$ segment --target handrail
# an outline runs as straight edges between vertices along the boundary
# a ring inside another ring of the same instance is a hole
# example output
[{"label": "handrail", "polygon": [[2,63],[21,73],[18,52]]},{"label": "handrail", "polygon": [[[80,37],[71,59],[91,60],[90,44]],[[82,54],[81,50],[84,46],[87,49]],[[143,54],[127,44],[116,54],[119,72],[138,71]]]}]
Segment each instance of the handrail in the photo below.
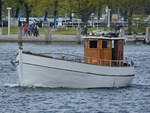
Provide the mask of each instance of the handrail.
[{"label": "handrail", "polygon": [[[42,54],[53,54],[58,55],[58,58],[56,56],[56,59],[66,60],[67,61],[72,61],[82,63],[92,64],[99,65],[107,66],[116,67],[126,67],[133,66],[134,64],[132,60],[128,61],[130,60],[109,60],[97,58],[84,56],[79,56],[70,54],[60,53],[39,53]],[[95,63],[91,62],[95,60]]]}]

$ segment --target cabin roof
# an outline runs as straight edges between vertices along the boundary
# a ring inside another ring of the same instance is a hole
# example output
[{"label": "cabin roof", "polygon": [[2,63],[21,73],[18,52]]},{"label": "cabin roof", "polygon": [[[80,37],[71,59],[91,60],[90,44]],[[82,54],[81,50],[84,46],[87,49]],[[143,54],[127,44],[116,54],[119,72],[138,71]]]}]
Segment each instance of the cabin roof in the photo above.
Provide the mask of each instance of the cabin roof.
[{"label": "cabin roof", "polygon": [[82,36],[83,39],[100,39],[113,40],[125,40],[125,37],[110,37],[98,36]]}]

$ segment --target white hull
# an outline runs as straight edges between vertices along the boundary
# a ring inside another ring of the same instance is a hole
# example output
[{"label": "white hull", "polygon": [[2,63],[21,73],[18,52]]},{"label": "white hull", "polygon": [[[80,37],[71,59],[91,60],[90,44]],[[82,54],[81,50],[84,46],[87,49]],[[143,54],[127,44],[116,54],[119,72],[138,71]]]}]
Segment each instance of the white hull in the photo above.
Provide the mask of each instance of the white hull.
[{"label": "white hull", "polygon": [[32,55],[27,54],[23,54],[20,50],[18,57],[17,55],[17,60],[19,60],[19,64],[17,67],[19,74],[19,80],[21,85],[24,86],[41,86],[53,88],[63,87],[68,88],[91,88],[112,87],[124,87],[129,85],[132,80],[134,76],[134,71],[133,67],[114,67],[102,66],[86,64],[68,61],[52,59],[53,58],[48,58]]}]

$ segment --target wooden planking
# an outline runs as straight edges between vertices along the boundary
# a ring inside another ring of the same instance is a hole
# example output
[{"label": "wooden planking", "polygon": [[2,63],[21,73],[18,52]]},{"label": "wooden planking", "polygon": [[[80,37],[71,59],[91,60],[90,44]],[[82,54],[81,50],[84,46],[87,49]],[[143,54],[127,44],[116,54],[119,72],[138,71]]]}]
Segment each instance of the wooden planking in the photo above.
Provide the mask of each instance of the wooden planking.
[{"label": "wooden planking", "polygon": [[[111,64],[110,63],[109,61],[112,60],[123,60],[123,54],[124,40],[115,40],[114,47],[113,49],[112,46],[112,40],[109,40],[109,48],[102,48],[102,43],[103,39],[89,39],[87,40],[86,41],[87,45],[88,44],[87,48],[84,49],[84,56],[86,57],[90,57],[91,59],[91,57],[100,59],[105,60],[109,60],[107,61],[103,61],[101,62],[98,60],[97,59],[98,64],[105,65],[106,65],[106,66]],[[97,48],[90,48],[90,41],[93,40],[97,40]],[[92,63],[92,60],[87,58],[85,58],[85,63]],[[116,65],[117,64],[113,63],[110,65]]]},{"label": "wooden planking", "polygon": [[112,48],[111,50],[112,44],[110,39],[109,42],[109,48],[102,48],[102,40],[100,40],[100,45],[99,54],[99,58],[107,61],[103,61],[102,60],[101,65],[110,65],[110,62],[106,60],[112,60]]},{"label": "wooden planking", "polygon": [[102,49],[102,40],[98,40],[98,49]]},{"label": "wooden planking", "polygon": [[100,49],[100,53],[99,56],[100,54],[99,58],[107,61],[102,61],[101,64],[104,65],[109,65],[110,63],[110,62],[106,60],[112,60],[112,49],[106,48],[104,49]]},{"label": "wooden planking", "polygon": [[124,40],[119,40],[118,43],[119,43],[118,46],[118,58],[119,56],[118,60],[123,60],[124,53],[123,55],[124,51]]},{"label": "wooden planking", "polygon": [[114,59],[112,60],[123,60],[123,51],[124,47],[123,49],[124,43],[124,41],[122,40],[119,40],[115,41],[115,47],[113,51],[113,57]]},{"label": "wooden planking", "polygon": [[24,51],[21,53],[28,54],[37,56],[49,58],[54,58],[51,56],[49,56],[37,53],[29,52]]},{"label": "wooden planking", "polygon": [[[96,48],[85,48],[84,51],[84,56],[89,58],[87,58],[85,58],[85,62],[87,63],[91,63],[92,61],[92,59],[89,59],[90,58],[92,58],[95,60],[97,60],[98,57],[99,59],[98,55],[99,57],[98,53],[98,49]],[[96,59],[94,59],[95,57]]]},{"label": "wooden planking", "polygon": [[[97,40],[97,44],[97,48],[90,48],[89,44],[90,45],[90,41],[92,40],[96,40],[97,39],[90,39],[85,42],[88,43],[88,46],[87,47],[89,48],[85,48],[84,51],[84,55],[85,57],[89,57],[92,58],[90,57],[101,59],[108,60],[112,60],[112,50],[111,48],[112,44],[110,39],[109,41],[109,48],[102,48],[102,40]],[[87,58],[85,58],[85,63],[92,63],[92,62],[91,58],[90,60]],[[102,63],[102,65],[109,65],[110,63],[111,62],[104,61],[100,63]],[[97,61],[99,65],[100,61],[96,59],[93,60],[97,60]]]}]

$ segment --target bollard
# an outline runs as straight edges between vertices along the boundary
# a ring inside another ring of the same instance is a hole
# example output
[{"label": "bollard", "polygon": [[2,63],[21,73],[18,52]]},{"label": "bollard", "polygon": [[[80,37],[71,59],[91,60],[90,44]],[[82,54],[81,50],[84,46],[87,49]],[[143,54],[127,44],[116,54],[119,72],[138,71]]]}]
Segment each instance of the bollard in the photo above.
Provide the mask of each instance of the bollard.
[{"label": "bollard", "polygon": [[81,31],[80,27],[78,27],[76,33],[76,38],[78,43],[81,43]]},{"label": "bollard", "polygon": [[45,27],[45,40],[46,42],[50,42],[52,38],[51,28],[50,27],[50,23],[46,21],[43,22],[43,27]]},{"label": "bollard", "polygon": [[145,41],[148,45],[150,42],[150,27],[147,27],[146,30],[146,34]]},{"label": "bollard", "polygon": [[51,42],[52,38],[52,34],[51,29],[50,27],[46,27],[45,38],[46,42]]}]

